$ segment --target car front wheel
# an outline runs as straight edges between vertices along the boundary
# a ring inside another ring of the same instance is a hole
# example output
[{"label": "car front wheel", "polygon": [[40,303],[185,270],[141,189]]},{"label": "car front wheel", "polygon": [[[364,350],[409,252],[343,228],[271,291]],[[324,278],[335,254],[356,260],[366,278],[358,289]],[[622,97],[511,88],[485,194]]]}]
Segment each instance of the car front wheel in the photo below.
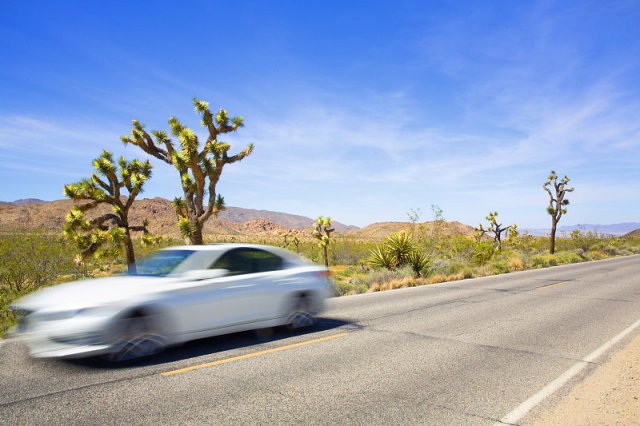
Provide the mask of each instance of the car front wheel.
[{"label": "car front wheel", "polygon": [[150,356],[161,352],[165,346],[165,342],[162,336],[154,330],[153,321],[151,317],[137,314],[119,320],[116,325],[111,352],[107,355],[107,359],[114,362],[122,362]]}]

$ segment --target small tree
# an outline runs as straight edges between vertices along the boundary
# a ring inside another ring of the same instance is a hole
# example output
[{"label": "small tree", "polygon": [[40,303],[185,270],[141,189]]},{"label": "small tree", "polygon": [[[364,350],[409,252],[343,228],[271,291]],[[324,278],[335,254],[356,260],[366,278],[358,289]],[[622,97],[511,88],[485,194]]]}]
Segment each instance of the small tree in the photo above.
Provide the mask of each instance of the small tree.
[{"label": "small tree", "polygon": [[292,243],[295,247],[296,253],[299,253],[299,246],[301,242],[297,235],[294,234],[290,229],[289,231],[282,233],[283,240],[282,247],[284,248],[288,248]]},{"label": "small tree", "polygon": [[[78,201],[86,200],[90,202],[80,205],[75,205],[67,215],[64,230],[65,237],[77,244],[81,251],[81,255],[83,259],[93,255],[104,254],[103,246],[109,243],[116,248],[124,245],[129,273],[134,274],[136,270],[134,249],[131,237],[131,231],[141,231],[148,235],[146,219],[142,225],[134,226],[129,225],[128,213],[137,195],[142,192],[144,183],[150,178],[152,166],[147,160],[143,162],[136,159],[129,162],[120,156],[117,166],[110,152],[103,150],[102,154],[92,162],[96,172],[88,179],[84,179],[77,183],[64,185],[64,194],[71,199]],[[112,208],[112,213],[107,213],[90,220],[85,217],[85,213],[101,204],[109,204]],[[123,190],[129,193],[124,197]]]},{"label": "small tree", "polygon": [[476,232],[476,239],[479,240],[483,236],[488,234],[493,238],[494,244],[500,251],[502,247],[502,234],[506,231],[510,231],[509,236],[510,237],[517,235],[517,229],[516,225],[512,225],[504,227],[503,225],[498,223],[497,220],[498,212],[490,212],[486,217],[486,219],[489,223],[487,228],[484,228],[482,224],[475,228]]},{"label": "small tree", "polygon": [[574,188],[568,188],[567,185],[570,180],[566,175],[563,178],[558,184],[557,180],[558,176],[553,169],[543,187],[543,189],[548,193],[550,200],[547,209],[547,213],[551,216],[552,224],[550,236],[550,244],[549,248],[550,254],[554,254],[555,250],[555,242],[557,225],[563,215],[567,213],[566,205],[567,207],[569,204],[569,200],[565,198],[566,193],[574,191]]},{"label": "small tree", "polygon": [[214,117],[209,108],[209,103],[193,98],[195,110],[202,118],[201,124],[207,129],[209,134],[202,148],[194,131],[183,125],[174,116],[169,119],[171,134],[179,139],[179,146],[176,147],[165,131],[152,131],[154,139],[144,130],[144,126],[136,120],[132,120],[133,126],[130,136],[124,136],[120,139],[126,144],[130,143],[139,147],[145,152],[175,167],[180,176],[184,198],[175,198],[172,204],[178,216],[178,226],[182,235],[190,244],[203,244],[203,227],[207,220],[224,209],[224,198],[215,191],[225,165],[240,161],[250,154],[254,148],[252,144],[236,155],[229,156],[230,145],[219,140],[219,135],[235,131],[243,125],[243,117],[229,118],[226,110],[220,109]]},{"label": "small tree", "polygon": [[329,217],[324,218],[323,216],[319,216],[313,226],[312,233],[315,238],[319,240],[318,246],[323,250],[323,256],[325,265],[328,269],[329,264],[328,261],[328,250],[331,240],[331,234],[336,230],[331,227],[331,218]]}]

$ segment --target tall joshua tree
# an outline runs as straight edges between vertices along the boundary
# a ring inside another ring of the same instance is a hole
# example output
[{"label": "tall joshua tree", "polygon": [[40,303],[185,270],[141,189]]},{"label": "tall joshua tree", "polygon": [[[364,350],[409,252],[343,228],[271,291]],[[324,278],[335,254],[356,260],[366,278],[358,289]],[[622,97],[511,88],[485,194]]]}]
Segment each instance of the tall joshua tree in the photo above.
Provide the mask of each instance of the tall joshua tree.
[{"label": "tall joshua tree", "polygon": [[[92,255],[99,254],[105,244],[111,243],[116,246],[124,245],[129,273],[136,273],[135,256],[131,236],[131,231],[141,231],[148,235],[146,219],[142,225],[134,226],[129,225],[128,213],[137,195],[142,192],[144,183],[150,178],[152,166],[147,160],[143,162],[136,159],[129,162],[124,157],[120,157],[116,165],[110,152],[103,150],[102,154],[92,162],[96,172],[91,177],[72,184],[64,185],[64,195],[76,201],[86,200],[88,203],[73,206],[71,210],[67,215],[64,230],[65,237],[76,243],[80,249],[82,258],[86,258]],[[90,220],[85,217],[85,213],[101,204],[107,204],[112,206],[112,211]],[[123,195],[124,191],[128,192],[128,196]]]},{"label": "tall joshua tree", "polygon": [[195,110],[202,118],[201,124],[208,130],[207,140],[201,148],[198,138],[190,128],[186,127],[174,116],[169,119],[171,134],[179,139],[179,146],[175,145],[165,131],[152,131],[153,138],[144,130],[144,126],[136,120],[132,120],[133,128],[130,136],[124,136],[120,139],[126,144],[130,143],[139,147],[145,152],[175,167],[180,176],[184,198],[174,198],[173,205],[178,216],[178,224],[181,234],[192,244],[203,244],[203,227],[207,220],[224,209],[224,198],[216,193],[216,187],[225,165],[240,161],[250,154],[254,148],[252,144],[235,155],[229,155],[230,145],[219,140],[219,135],[235,131],[243,125],[243,117],[229,118],[226,110],[220,109],[214,117],[209,108],[209,103],[193,98]]},{"label": "tall joshua tree", "polygon": [[482,224],[481,224],[475,229],[477,233],[476,236],[479,240],[483,235],[489,234],[491,235],[498,250],[501,250],[502,238],[502,234],[507,230],[509,237],[517,235],[517,225],[504,226],[497,221],[498,211],[495,212],[490,212],[486,218],[489,223],[487,228],[484,228]]},{"label": "tall joshua tree", "polygon": [[557,223],[558,223],[563,215],[567,213],[566,205],[567,207],[569,204],[569,200],[565,198],[566,193],[574,191],[574,188],[568,188],[567,185],[570,180],[566,175],[563,178],[560,182],[557,181],[558,175],[553,169],[543,187],[543,189],[548,193],[550,200],[547,210],[548,214],[551,216],[552,224],[550,238],[550,254],[554,254],[555,250],[555,244]]}]

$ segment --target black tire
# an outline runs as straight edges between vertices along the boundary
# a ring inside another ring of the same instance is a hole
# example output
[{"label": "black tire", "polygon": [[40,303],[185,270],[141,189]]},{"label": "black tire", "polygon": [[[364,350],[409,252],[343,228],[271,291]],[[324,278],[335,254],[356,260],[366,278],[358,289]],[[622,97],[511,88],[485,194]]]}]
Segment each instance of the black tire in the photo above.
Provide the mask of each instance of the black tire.
[{"label": "black tire", "polygon": [[291,301],[287,316],[286,327],[291,330],[298,330],[311,327],[318,323],[313,310],[313,305],[311,297],[305,294],[301,294],[293,297]]},{"label": "black tire", "polygon": [[165,341],[163,337],[155,331],[154,322],[151,316],[140,314],[135,314],[118,320],[114,328],[112,350],[106,357],[109,361],[116,362],[123,362],[142,358],[154,355],[161,352],[165,346]]}]

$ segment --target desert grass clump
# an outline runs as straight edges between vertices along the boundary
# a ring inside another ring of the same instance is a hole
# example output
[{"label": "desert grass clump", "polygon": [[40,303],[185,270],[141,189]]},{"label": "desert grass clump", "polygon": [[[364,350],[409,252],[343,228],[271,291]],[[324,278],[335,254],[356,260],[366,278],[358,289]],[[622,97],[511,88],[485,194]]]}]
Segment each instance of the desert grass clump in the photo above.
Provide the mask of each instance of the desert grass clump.
[{"label": "desert grass clump", "polygon": [[336,282],[336,296],[343,296],[359,294],[365,293],[370,290],[366,285],[358,280],[357,280],[343,282]]},{"label": "desert grass clump", "polygon": [[525,268],[525,264],[522,258],[519,257],[515,255],[510,256],[507,261],[509,269],[512,272],[521,271]]},{"label": "desert grass clump", "polygon": [[411,277],[405,277],[401,279],[396,279],[383,283],[373,285],[370,290],[372,292],[384,291],[389,290],[419,286],[427,283],[427,281],[423,279],[410,276]]},{"label": "desert grass clump", "polygon": [[465,279],[464,273],[460,272],[461,273],[453,274],[438,274],[430,276],[427,280],[429,284],[433,284],[445,282],[457,281]]},{"label": "desert grass clump", "polygon": [[369,289],[377,285],[379,286],[387,283],[392,281],[401,280],[408,277],[413,277],[413,272],[410,267],[405,267],[398,269],[394,270],[384,269],[372,270],[361,280]]}]

